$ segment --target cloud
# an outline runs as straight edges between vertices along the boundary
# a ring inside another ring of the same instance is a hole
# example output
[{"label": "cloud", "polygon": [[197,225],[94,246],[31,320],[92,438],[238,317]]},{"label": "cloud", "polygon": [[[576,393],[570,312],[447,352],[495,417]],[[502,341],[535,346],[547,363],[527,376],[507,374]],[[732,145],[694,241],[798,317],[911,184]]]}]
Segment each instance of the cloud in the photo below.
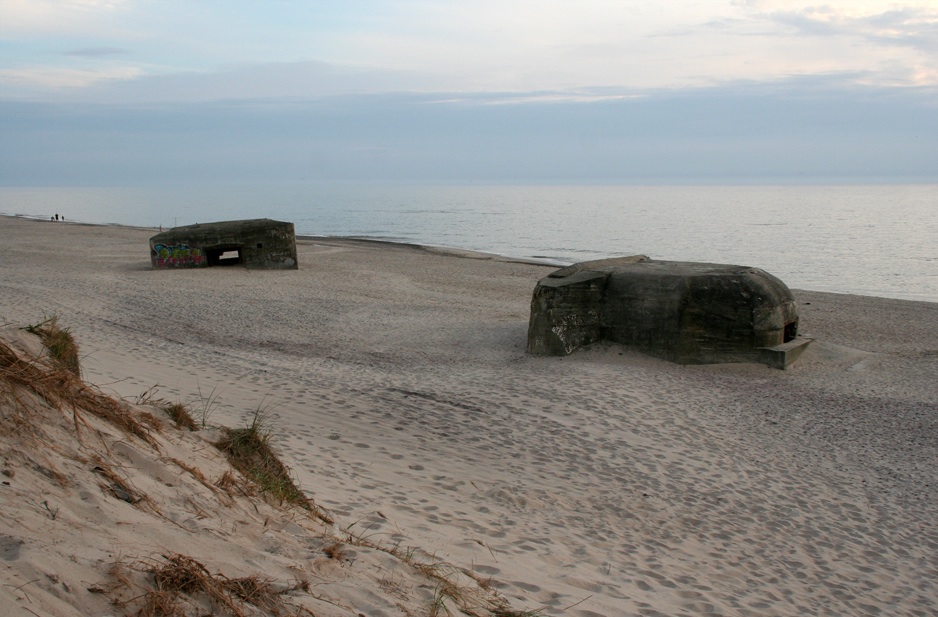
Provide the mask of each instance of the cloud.
[{"label": "cloud", "polygon": [[870,17],[865,19],[868,32],[867,37],[871,41],[894,45],[908,45],[919,49],[924,52],[932,54],[938,51],[938,11],[925,12],[921,11],[902,10],[888,12]]},{"label": "cloud", "polygon": [[[637,89],[711,86],[743,79],[775,81],[799,74],[860,74],[866,84],[905,85],[938,84],[936,12],[926,8],[877,9],[884,3],[859,0],[825,0],[825,8],[811,8],[796,0],[751,0],[738,2],[650,3],[634,0],[586,0],[575,7],[563,0],[509,0],[467,3],[420,0],[357,0],[351,3],[277,3],[275,10],[260,4],[181,1],[0,0],[1,65],[7,72],[3,98],[110,102],[157,101],[193,101],[323,96],[386,92],[514,92],[525,98],[532,92],[548,92],[547,96],[576,97],[600,88]],[[136,68],[116,65],[130,52]],[[47,49],[65,49],[65,53],[49,54]]]},{"label": "cloud", "polygon": [[743,2],[738,14],[710,20],[704,26],[716,35],[706,48],[715,49],[722,45],[729,51],[726,60],[739,77],[757,77],[752,73],[747,74],[745,67],[736,68],[742,58],[760,67],[764,80],[797,75],[854,74],[858,76],[857,83],[886,86],[918,86],[938,84],[938,11],[929,8],[907,6],[882,10],[882,2],[840,1],[806,7],[803,2],[777,1]]},{"label": "cloud", "polygon": [[31,36],[51,34],[74,33],[86,34],[97,29],[100,24],[115,13],[128,9],[129,0],[0,0],[0,36],[13,40]]},{"label": "cloud", "polygon": [[34,67],[14,69],[0,69],[0,85],[5,89],[24,89],[34,93],[37,89],[54,90],[86,88],[98,83],[119,80],[129,80],[139,77],[142,73],[139,68],[127,66],[92,70],[84,69],[49,67]]},{"label": "cloud", "polygon": [[88,58],[102,57],[128,54],[128,50],[122,48],[107,46],[100,46],[98,47],[87,47],[70,50],[63,52],[64,55],[80,57],[90,57]]},{"label": "cloud", "polygon": [[795,11],[774,12],[763,15],[768,21],[785,26],[790,34],[812,36],[831,36],[859,38],[880,45],[893,45],[914,47],[929,53],[938,49],[938,11],[933,10],[905,8],[861,15],[845,13],[823,6]]},{"label": "cloud", "polygon": [[87,102],[102,101],[127,104],[242,100],[309,99],[333,96],[395,92],[419,92],[433,89],[430,84],[444,87],[451,84],[435,82],[431,76],[412,71],[374,70],[311,61],[307,62],[273,63],[230,67],[216,71],[195,71],[150,75],[137,73],[127,80],[103,80],[90,84],[84,91],[67,93],[70,100]]}]

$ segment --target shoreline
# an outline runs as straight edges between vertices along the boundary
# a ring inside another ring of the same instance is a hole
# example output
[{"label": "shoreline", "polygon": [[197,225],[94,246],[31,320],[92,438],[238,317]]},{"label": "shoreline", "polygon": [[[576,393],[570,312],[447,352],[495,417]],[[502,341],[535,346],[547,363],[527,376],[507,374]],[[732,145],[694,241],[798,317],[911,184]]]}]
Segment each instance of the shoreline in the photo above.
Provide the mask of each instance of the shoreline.
[{"label": "shoreline", "polygon": [[256,408],[270,407],[277,429],[276,447],[304,489],[339,522],[390,545],[417,546],[490,579],[501,593],[549,616],[604,617],[647,614],[815,615],[918,615],[938,604],[938,419],[936,303],[795,290],[804,331],[816,339],[790,371],[751,364],[680,366],[610,344],[598,344],[567,357],[533,357],[524,353],[531,292],[546,266],[492,259],[466,259],[440,251],[371,241],[331,239],[298,243],[300,270],[262,271],[227,268],[156,271],[148,266],[148,229],[107,226],[38,225],[0,216],[0,322],[25,325],[54,314],[79,342],[85,380],[130,400],[155,387],[162,398],[204,405],[212,423],[242,427]]},{"label": "shoreline", "polygon": [[[488,260],[539,266],[547,268],[558,268],[575,263],[558,260],[517,257],[482,251],[439,245],[412,243],[387,239],[353,236],[321,236],[304,234],[295,236],[298,244],[302,242],[327,242],[331,241],[380,245],[394,246],[441,253],[469,259]],[[938,300],[924,300],[866,295],[849,292],[842,292],[796,288],[792,287],[792,292],[800,291],[866,298],[873,298],[906,302],[916,302],[928,304],[938,304]],[[68,220],[55,222],[89,227],[120,228],[158,233],[162,228],[125,225],[116,223],[92,223]],[[27,215],[11,214],[0,214],[0,218],[6,218],[49,223],[53,221]]]},{"label": "shoreline", "polygon": [[[304,234],[295,234],[298,243],[302,241],[311,242],[335,240],[341,241],[371,243],[412,248],[430,251],[435,251],[461,257],[473,259],[488,259],[554,267],[561,267],[573,262],[554,261],[549,258],[529,258],[517,257],[488,252],[441,245],[413,243],[398,240],[360,236],[324,236]],[[61,223],[81,226],[123,228],[137,230],[148,230],[155,234],[165,230],[160,227],[153,227],[126,225],[117,223],[93,223],[69,220],[51,221],[35,216],[16,214],[4,214],[0,213],[0,217],[50,223]]]}]

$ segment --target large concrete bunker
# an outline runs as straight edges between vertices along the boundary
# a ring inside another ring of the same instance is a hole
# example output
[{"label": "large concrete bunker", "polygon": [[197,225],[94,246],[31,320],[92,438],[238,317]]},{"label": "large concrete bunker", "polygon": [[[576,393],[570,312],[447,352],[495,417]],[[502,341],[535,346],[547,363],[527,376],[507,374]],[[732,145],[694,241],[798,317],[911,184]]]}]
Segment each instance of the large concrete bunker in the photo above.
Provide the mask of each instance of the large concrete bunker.
[{"label": "large concrete bunker", "polygon": [[758,268],[730,265],[652,260],[644,256],[629,257],[579,263],[556,271],[539,281],[533,293],[528,334],[528,352],[537,355],[566,355],[583,346],[599,340],[606,340],[634,347],[642,352],[681,364],[704,364],[734,362],[761,362],[777,368],[785,368],[795,360],[810,340],[797,336],[798,316],[795,301],[789,289],[782,281]]},{"label": "large concrete bunker", "polygon": [[176,268],[238,265],[254,269],[298,269],[294,227],[293,223],[264,219],[247,220],[228,221],[177,227],[152,236],[149,241],[151,261],[154,268]]}]

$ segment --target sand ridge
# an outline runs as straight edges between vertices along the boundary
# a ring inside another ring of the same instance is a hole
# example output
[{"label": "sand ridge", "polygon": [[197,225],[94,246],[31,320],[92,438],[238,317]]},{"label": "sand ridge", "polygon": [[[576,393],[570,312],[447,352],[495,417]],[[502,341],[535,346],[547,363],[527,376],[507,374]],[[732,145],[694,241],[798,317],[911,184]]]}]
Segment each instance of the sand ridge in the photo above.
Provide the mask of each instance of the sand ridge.
[{"label": "sand ridge", "polygon": [[61,224],[0,217],[0,316],[5,322],[36,322],[43,313],[57,314],[82,343],[86,379],[127,397],[159,384],[161,396],[190,400],[215,392],[214,420],[236,426],[260,403],[275,409],[282,452],[304,487],[339,519],[383,542],[418,545],[490,577],[501,592],[549,615],[929,615],[938,601],[938,491],[938,353],[935,346],[938,304],[796,291],[804,331],[818,339],[791,371],[777,371],[759,365],[677,366],[612,345],[599,345],[565,358],[533,358],[524,353],[530,293],[547,266],[390,244],[322,238],[299,240],[299,272],[259,272],[236,269],[160,272],[149,269],[146,230]]}]

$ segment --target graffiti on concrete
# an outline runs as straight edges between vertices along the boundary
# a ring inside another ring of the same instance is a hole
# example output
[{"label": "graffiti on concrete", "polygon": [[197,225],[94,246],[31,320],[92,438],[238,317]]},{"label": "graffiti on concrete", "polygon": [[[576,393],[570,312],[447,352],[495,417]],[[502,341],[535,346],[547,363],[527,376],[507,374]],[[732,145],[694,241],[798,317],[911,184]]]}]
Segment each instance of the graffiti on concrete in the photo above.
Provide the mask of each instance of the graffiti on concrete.
[{"label": "graffiti on concrete", "polygon": [[173,246],[160,244],[153,245],[154,257],[154,265],[164,268],[183,267],[197,267],[205,265],[206,258],[202,250],[196,247],[194,248],[186,244],[181,244]]}]

